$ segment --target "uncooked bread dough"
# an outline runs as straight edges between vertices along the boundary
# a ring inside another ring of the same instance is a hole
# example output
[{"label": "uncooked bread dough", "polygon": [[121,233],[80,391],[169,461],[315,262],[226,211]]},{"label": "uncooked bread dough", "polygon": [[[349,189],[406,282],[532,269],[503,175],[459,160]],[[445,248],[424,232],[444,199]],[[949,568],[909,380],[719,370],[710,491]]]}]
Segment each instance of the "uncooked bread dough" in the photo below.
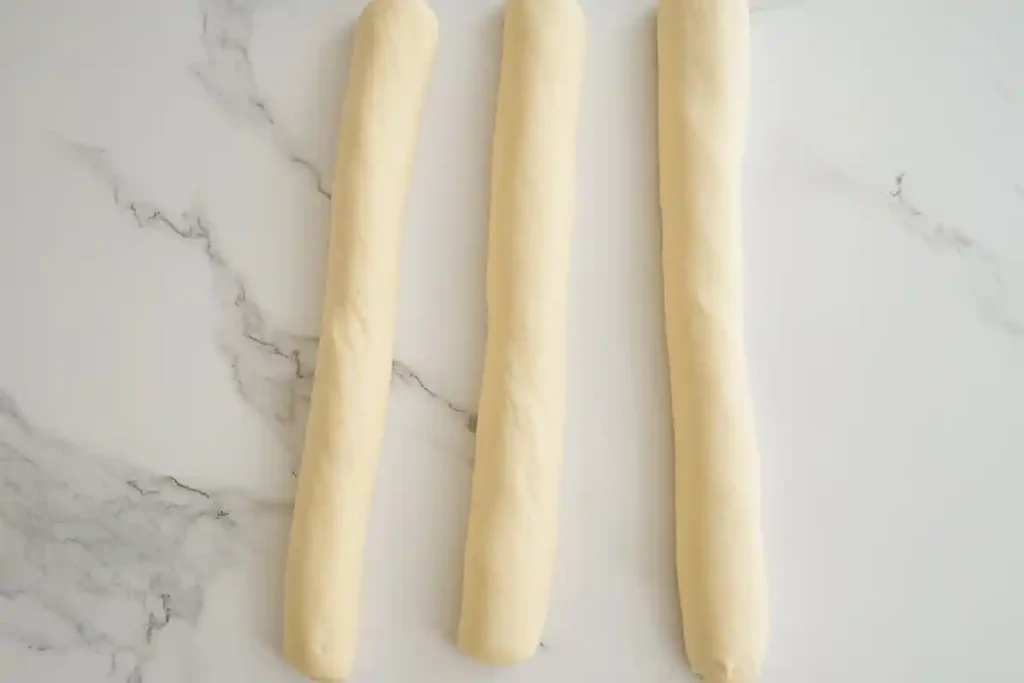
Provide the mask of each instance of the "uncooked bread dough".
[{"label": "uncooked bread dough", "polygon": [[749,20],[746,0],[661,0],[658,11],[659,127],[660,194],[663,217],[663,256],[665,308],[675,435],[677,567],[687,653],[692,666],[709,683],[751,683],[757,676],[765,650],[767,621],[759,511],[759,468],[743,344],[740,181],[749,75]]},{"label": "uncooked bread dough", "polygon": [[291,663],[307,675],[322,679],[340,679],[349,675],[356,645],[364,543],[373,483],[384,427],[391,373],[403,207],[409,183],[421,108],[437,44],[437,20],[423,0],[372,0],[357,23],[346,94],[341,115],[333,193],[328,273],[316,372],[303,457],[296,494],[285,585],[284,654]]},{"label": "uncooked bread dough", "polygon": [[470,518],[465,556],[462,610],[458,638],[462,651],[488,663],[511,664],[529,658],[538,647],[547,612],[555,556],[559,477],[563,443],[566,302],[575,192],[575,143],[584,56],[585,30],[583,15],[575,0],[508,0],[505,11],[501,71],[493,148],[487,284],[488,332],[480,405]]}]

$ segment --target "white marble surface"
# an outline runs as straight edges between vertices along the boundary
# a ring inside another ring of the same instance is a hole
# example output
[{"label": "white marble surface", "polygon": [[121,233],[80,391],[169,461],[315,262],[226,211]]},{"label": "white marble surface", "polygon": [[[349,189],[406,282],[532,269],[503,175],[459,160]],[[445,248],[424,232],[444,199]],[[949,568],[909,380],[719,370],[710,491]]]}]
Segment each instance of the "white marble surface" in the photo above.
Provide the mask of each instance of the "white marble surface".
[{"label": "white marble surface", "polygon": [[[226,683],[299,681],[278,656],[283,552],[321,298],[334,127],[357,0],[1,0],[0,5],[0,618],[0,682]],[[745,192],[748,339],[764,464],[765,527],[773,625],[764,683],[1021,681],[1024,603],[1024,266],[1024,5],[1014,0],[780,1],[758,6],[753,17],[754,78]],[[590,45],[579,142],[579,215],[571,282],[567,444],[557,579],[544,649],[523,668],[493,672],[461,658],[452,647],[484,333],[483,282],[489,146],[500,45],[500,6],[493,0],[433,0],[442,30],[439,57],[427,102],[404,243],[395,376],[369,539],[358,682],[687,681],[674,586],[669,416],[662,335],[656,182],[654,0],[586,0]]]}]

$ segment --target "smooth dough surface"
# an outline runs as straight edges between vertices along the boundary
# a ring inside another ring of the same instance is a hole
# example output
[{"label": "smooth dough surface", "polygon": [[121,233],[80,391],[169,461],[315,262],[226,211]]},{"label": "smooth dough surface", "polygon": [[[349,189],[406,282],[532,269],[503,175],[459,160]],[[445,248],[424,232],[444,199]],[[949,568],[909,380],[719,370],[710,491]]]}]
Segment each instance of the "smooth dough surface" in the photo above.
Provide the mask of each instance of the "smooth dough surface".
[{"label": "smooth dough surface", "polygon": [[505,10],[500,81],[493,148],[487,281],[488,331],[480,404],[471,505],[464,566],[462,607],[458,641],[463,652],[491,664],[512,664],[529,658],[538,646],[546,617],[555,556],[559,478],[563,445],[566,304],[571,238],[574,220],[576,133],[584,57],[585,23],[576,0],[509,0]]},{"label": "smooth dough surface", "polygon": [[659,127],[660,194],[663,219],[663,271],[676,462],[677,571],[687,653],[692,666],[709,683],[750,683],[758,676],[768,635],[760,524],[759,468],[743,341],[740,181],[749,77],[749,20],[746,0],[661,0],[658,11]]},{"label": "smooth dough surface", "polygon": [[383,434],[392,363],[402,216],[410,178],[420,112],[436,49],[438,22],[423,0],[372,0],[358,20],[341,117],[333,192],[327,284],[312,400],[296,494],[285,583],[284,655],[298,669],[313,678],[335,680],[349,675],[354,658],[358,625],[364,544],[374,478]]}]

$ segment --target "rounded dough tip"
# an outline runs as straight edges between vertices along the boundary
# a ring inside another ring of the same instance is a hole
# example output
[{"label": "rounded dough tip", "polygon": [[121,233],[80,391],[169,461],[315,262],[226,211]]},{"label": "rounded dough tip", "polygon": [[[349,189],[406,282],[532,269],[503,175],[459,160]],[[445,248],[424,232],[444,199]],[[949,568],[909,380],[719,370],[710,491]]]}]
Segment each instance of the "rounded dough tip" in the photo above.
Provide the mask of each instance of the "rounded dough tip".
[{"label": "rounded dough tip", "polygon": [[336,660],[332,662],[326,662],[321,654],[309,651],[294,643],[286,640],[283,650],[284,659],[295,669],[315,681],[323,683],[345,683],[350,675],[351,665]]},{"label": "rounded dough tip", "polygon": [[430,28],[432,32],[436,34],[438,29],[438,21],[434,12],[426,0],[371,0],[363,10],[363,14],[397,11],[407,12],[416,15],[417,20]]}]

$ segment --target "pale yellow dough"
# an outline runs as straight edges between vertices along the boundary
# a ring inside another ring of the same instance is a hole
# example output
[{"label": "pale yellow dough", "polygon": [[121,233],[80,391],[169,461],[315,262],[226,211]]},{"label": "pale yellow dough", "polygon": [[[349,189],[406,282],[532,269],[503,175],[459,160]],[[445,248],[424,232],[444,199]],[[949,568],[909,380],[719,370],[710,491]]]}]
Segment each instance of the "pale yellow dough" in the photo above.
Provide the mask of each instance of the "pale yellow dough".
[{"label": "pale yellow dough", "polygon": [[660,194],[663,217],[663,256],[665,308],[675,435],[676,483],[677,571],[687,653],[692,666],[709,683],[752,683],[760,670],[766,643],[767,617],[760,524],[759,468],[743,344],[740,181],[749,77],[749,20],[746,0],[661,0],[658,11],[659,127]]},{"label": "pale yellow dough", "polygon": [[493,149],[487,281],[488,330],[463,581],[463,596],[458,642],[463,652],[491,664],[512,664],[529,658],[538,646],[546,617],[555,556],[559,478],[563,444],[566,303],[575,193],[575,142],[584,57],[585,29],[583,15],[575,0],[509,0],[505,10],[501,70]]},{"label": "pale yellow dough", "polygon": [[312,401],[295,501],[285,584],[284,655],[298,669],[313,678],[335,680],[349,676],[355,654],[365,536],[374,478],[383,434],[391,373],[403,207],[409,184],[420,112],[436,49],[438,28],[435,16],[423,0],[372,0],[357,23],[346,94],[342,109],[333,190],[328,275]]}]

